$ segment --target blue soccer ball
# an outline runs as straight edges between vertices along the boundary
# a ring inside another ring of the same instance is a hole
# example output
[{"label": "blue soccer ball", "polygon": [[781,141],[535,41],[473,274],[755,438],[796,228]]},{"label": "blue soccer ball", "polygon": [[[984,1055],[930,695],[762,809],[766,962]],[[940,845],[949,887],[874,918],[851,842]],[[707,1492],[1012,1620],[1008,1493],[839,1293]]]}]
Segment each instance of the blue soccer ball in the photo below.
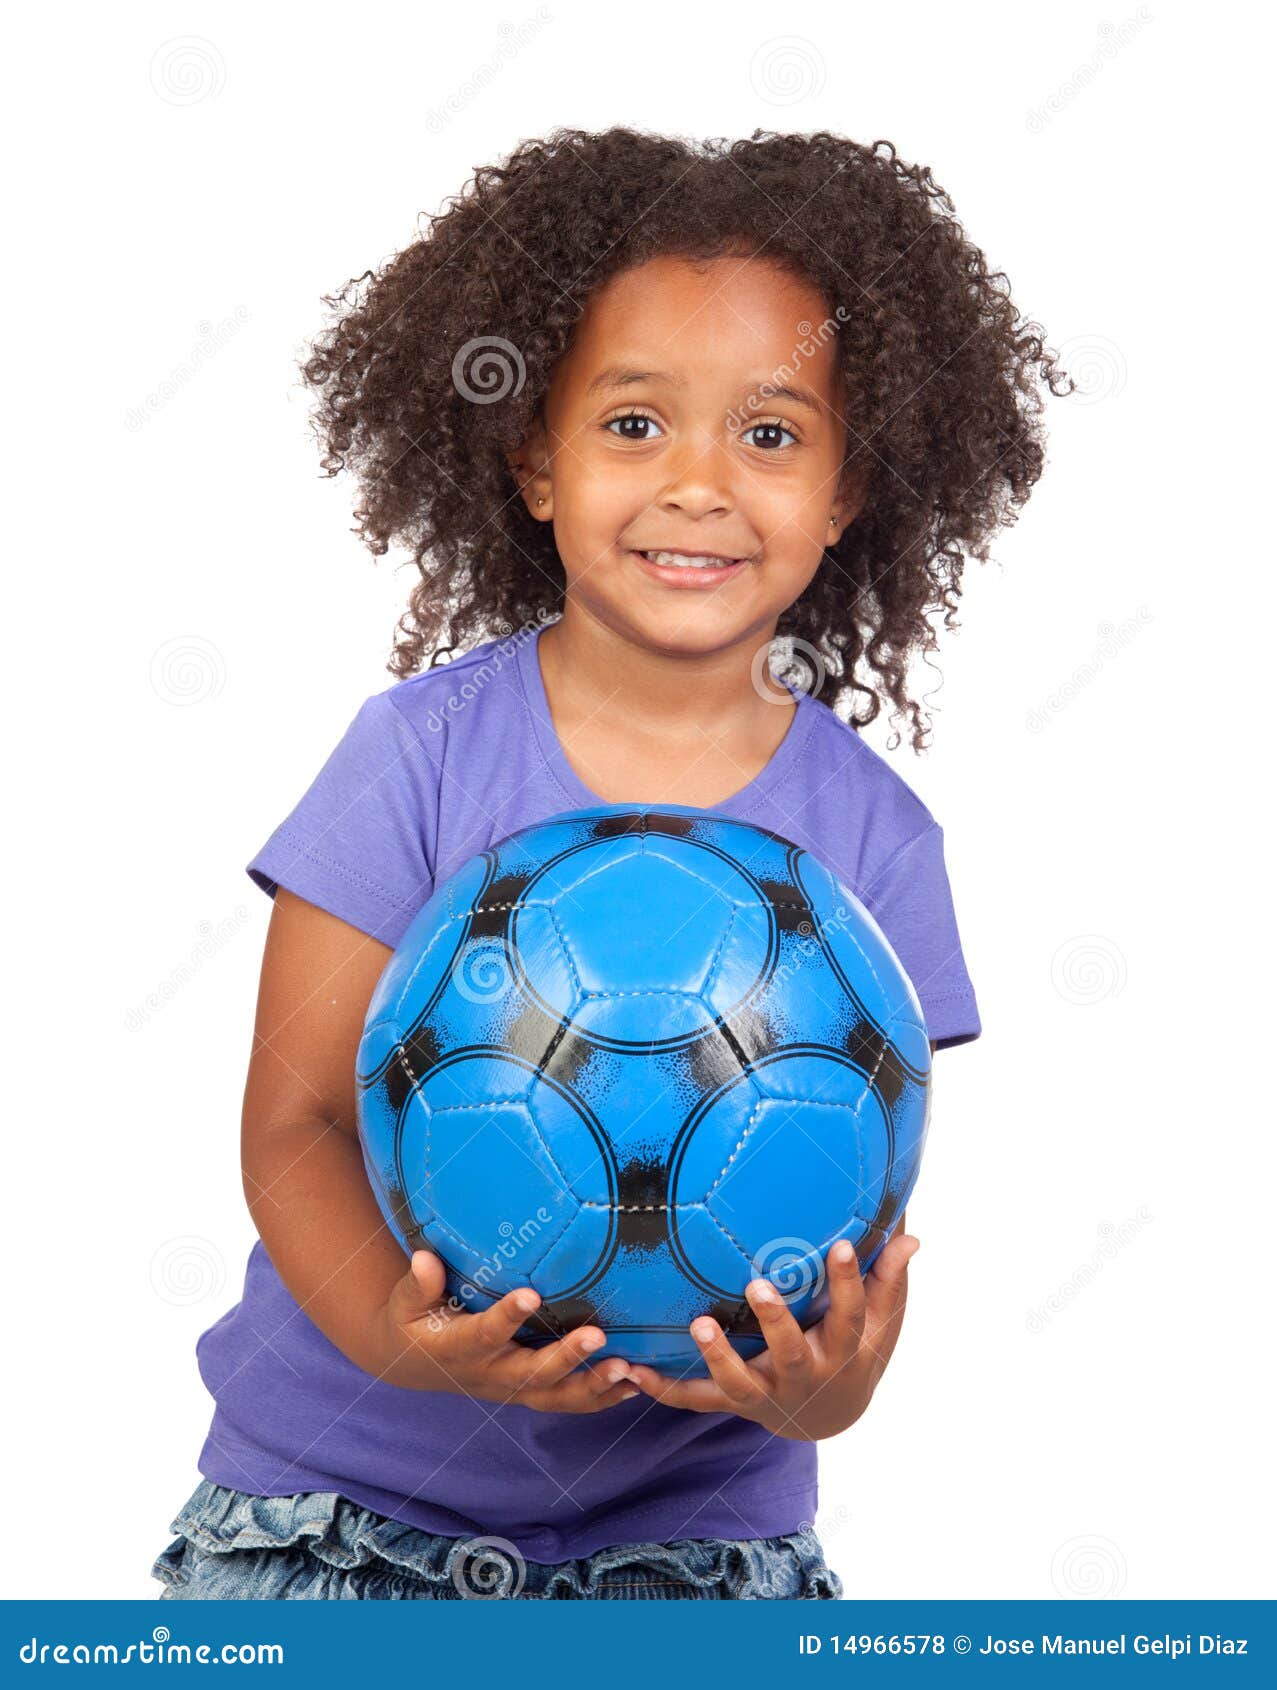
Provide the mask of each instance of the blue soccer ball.
[{"label": "blue soccer ball", "polygon": [[814,856],[777,834],[718,813],[684,806],[628,804],[558,814],[484,849],[433,891],[388,962],[370,1004],[357,1062],[358,1126],[366,1169],[386,1222],[407,1251],[428,1247],[444,1261],[454,1307],[477,1313],[516,1287],[532,1284],[543,1300],[518,1336],[541,1345],[587,1322],[601,1326],[609,1342],[591,1360],[617,1355],[683,1376],[706,1372],[688,1322],[711,1313],[745,1358],[765,1347],[744,1290],[751,1277],[770,1278],[804,1328],[827,1309],[824,1256],[834,1241],[850,1238],[866,1271],[896,1224],[917,1179],[930,1110],[930,1048],[916,991],[873,917]]}]

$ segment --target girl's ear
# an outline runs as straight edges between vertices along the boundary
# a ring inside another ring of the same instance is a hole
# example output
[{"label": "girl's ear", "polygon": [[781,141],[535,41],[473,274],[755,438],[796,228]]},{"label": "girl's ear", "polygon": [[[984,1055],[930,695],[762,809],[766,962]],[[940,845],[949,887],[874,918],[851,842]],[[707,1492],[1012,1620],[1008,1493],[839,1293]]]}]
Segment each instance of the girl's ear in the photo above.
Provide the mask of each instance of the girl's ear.
[{"label": "girl's ear", "polygon": [[872,469],[866,465],[855,470],[845,479],[831,509],[832,526],[831,530],[832,544],[840,540],[845,530],[859,515],[867,500]]},{"label": "girl's ear", "polygon": [[537,419],[519,448],[507,454],[507,462],[527,508],[537,521],[549,521],[553,514],[552,481],[548,467],[543,424]]}]

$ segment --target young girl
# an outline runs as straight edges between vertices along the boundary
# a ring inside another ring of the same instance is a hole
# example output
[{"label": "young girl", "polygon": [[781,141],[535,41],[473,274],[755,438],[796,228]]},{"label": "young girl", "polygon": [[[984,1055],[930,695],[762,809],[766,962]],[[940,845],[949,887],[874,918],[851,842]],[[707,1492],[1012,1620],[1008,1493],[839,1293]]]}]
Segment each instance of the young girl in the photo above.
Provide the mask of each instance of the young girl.
[{"label": "young girl", "polygon": [[[604,1333],[587,1324],[541,1351],[511,1341],[537,1296],[522,1289],[477,1314],[447,1308],[443,1263],[424,1250],[405,1263],[367,1184],[355,1129],[354,1059],[371,992],[393,948],[435,885],[488,844],[558,811],[626,801],[701,805],[774,830],[820,856],[876,917],[915,984],[934,1050],[975,1039],[981,1026],[951,903],[940,827],[908,783],[858,735],[886,699],[921,750],[929,725],[905,688],[911,657],[936,648],[928,610],[953,620],[964,566],[1027,497],[1042,468],[1039,385],[1062,379],[926,171],[827,132],[704,145],[620,130],[560,131],[484,171],[418,241],[327,303],[344,307],[303,368],[321,398],[327,469],[358,473],[361,531],[374,553],[409,544],[419,573],[389,666],[398,681],[366,700],[311,786],[247,868],[273,899],[243,1113],[243,1185],[258,1230],[241,1301],[199,1340],[199,1368],[217,1405],[195,1489],[153,1571],[174,1598],[831,1598],[842,1594],[816,1536],[816,1441],[850,1427],[865,1410],[900,1332],[912,1239],[900,1225],[863,1282],[850,1245],[828,1252],[829,1313],[804,1333],[765,1279],[748,1291],[768,1349],[746,1364],[707,1316],[690,1324],[710,1376],[682,1381],[618,1359],[588,1364]],[[799,655],[802,685],[771,677],[774,649]]]}]

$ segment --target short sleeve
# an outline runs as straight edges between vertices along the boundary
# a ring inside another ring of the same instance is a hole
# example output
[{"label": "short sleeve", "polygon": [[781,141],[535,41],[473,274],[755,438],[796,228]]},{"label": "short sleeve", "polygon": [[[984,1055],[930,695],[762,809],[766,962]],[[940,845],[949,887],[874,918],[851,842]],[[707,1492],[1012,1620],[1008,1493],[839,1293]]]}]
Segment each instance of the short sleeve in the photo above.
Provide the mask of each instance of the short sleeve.
[{"label": "short sleeve", "polygon": [[415,731],[386,692],[366,700],[304,795],[246,866],[251,879],[272,897],[280,885],[394,948],[432,891],[439,788],[437,768]]},{"label": "short sleeve", "polygon": [[976,999],[963,954],[944,856],[943,829],[935,821],[897,849],[861,889],[861,898],[882,929],[912,981],[924,1012],[929,1037],[939,1048],[970,1042],[980,1036],[981,1024]]}]

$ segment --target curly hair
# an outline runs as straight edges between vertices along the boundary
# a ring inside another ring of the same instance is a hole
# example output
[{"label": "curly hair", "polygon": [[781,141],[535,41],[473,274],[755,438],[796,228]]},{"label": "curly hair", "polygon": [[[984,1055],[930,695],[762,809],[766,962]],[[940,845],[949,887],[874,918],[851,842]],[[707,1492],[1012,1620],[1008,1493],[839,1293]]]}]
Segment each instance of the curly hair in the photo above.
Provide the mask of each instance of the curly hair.
[{"label": "curly hair", "polygon": [[502,164],[482,167],[409,246],[323,300],[335,315],[299,367],[319,396],[314,421],[329,476],[349,465],[360,486],[357,532],[376,556],[395,542],[410,547],[418,574],[386,668],[399,678],[443,659],[466,637],[496,637],[562,609],[565,581],[550,525],[534,521],[518,495],[506,456],[523,442],[590,294],[619,272],[661,255],[700,259],[740,252],[784,265],[819,289],[835,322],[848,425],[842,485],[869,485],[864,504],[800,596],[779,618],[776,633],[814,652],[834,709],[850,694],[846,717],[858,731],[890,700],[892,723],[909,716],[913,750],[922,750],[931,723],[905,686],[913,655],[937,649],[931,611],[955,628],[965,557],[988,561],[989,540],[1027,498],[1044,465],[1040,382],[1053,393],[1073,391],[1033,323],[1023,323],[1000,272],[992,272],[953,216],[953,203],[926,167],[904,164],[889,141],[866,145],[823,131],[807,135],[755,131],[749,140],[695,142],[616,127],[600,133],[565,128],[518,146]]}]

